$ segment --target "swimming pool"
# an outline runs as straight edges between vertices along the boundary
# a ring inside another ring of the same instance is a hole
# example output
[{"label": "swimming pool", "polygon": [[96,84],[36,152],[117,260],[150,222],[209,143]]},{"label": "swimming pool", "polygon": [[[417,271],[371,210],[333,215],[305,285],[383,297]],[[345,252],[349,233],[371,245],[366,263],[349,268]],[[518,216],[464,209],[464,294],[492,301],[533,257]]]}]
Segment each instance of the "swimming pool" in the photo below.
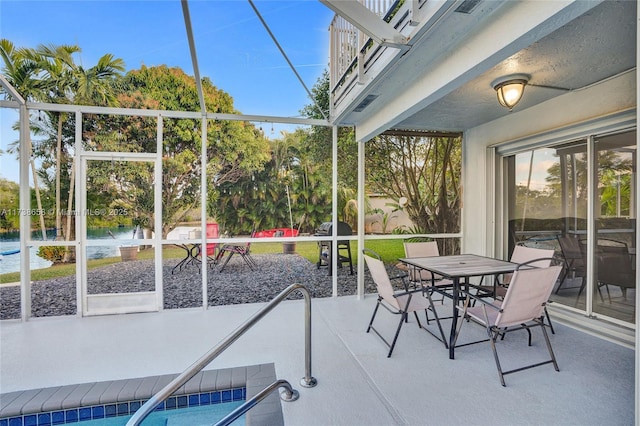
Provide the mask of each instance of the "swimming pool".
[{"label": "swimming pool", "polygon": [[[245,401],[236,401],[212,405],[200,406],[153,412],[143,421],[142,425],[147,426],[176,426],[180,425],[197,426],[210,426],[220,420],[226,415],[239,406]],[[78,425],[87,426],[125,426],[131,415],[100,419],[81,422]],[[234,422],[234,425],[245,426],[244,414]]]},{"label": "swimming pool", "polygon": [[[212,425],[246,401],[246,388],[236,388],[221,391],[203,392],[184,395],[172,396],[158,406],[145,420],[143,424],[151,426],[190,425]],[[89,426],[125,426],[128,420],[143,404],[145,400],[134,400],[64,409],[27,414],[0,419],[0,426],[51,426],[56,425],[79,424]],[[244,425],[244,419],[238,425]]]},{"label": "swimming pool", "polygon": [[[47,426],[73,424],[91,426],[114,426],[125,425],[130,416],[138,410],[144,402],[170,382],[177,375],[166,375],[80,384],[5,393],[0,396],[0,426]],[[273,364],[260,364],[251,366],[214,370],[204,370],[197,374],[179,390],[160,404],[142,424],[151,426],[162,425],[172,426],[183,425],[213,424],[275,380],[275,368]],[[276,392],[271,396],[278,404],[258,404],[235,423],[251,426],[282,425],[283,419],[278,396]]]}]

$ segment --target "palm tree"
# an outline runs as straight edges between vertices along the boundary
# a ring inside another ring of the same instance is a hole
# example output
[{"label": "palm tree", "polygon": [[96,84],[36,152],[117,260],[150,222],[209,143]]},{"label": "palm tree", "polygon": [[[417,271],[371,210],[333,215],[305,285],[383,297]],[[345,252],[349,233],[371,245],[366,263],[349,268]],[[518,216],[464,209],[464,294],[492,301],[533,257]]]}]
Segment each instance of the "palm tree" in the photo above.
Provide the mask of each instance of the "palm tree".
[{"label": "palm tree", "polygon": [[[95,66],[87,69],[75,64],[73,54],[81,52],[79,46],[67,45],[40,45],[37,49],[17,48],[9,40],[4,39],[0,41],[0,51],[4,64],[2,70],[7,79],[25,99],[55,103],[67,103],[107,106],[117,106],[116,93],[113,82],[125,69],[123,61],[108,54],[101,57]],[[54,112],[49,114],[50,120],[57,128],[55,139],[56,147],[55,173],[56,197],[56,238],[60,239],[61,225],[61,165],[66,151],[63,146],[63,125],[66,120],[66,113]],[[74,168],[72,163],[69,189],[68,210],[72,210],[73,200]],[[42,211],[35,164],[31,159],[38,209]],[[66,239],[70,240],[71,218],[68,215]],[[46,239],[44,218],[40,216],[43,238]],[[27,135],[29,150],[32,151],[30,135]]]},{"label": "palm tree", "polygon": [[[33,55],[33,60],[39,64],[43,74],[43,81],[44,85],[43,96],[46,101],[57,103],[67,103],[67,95],[73,83],[73,75],[75,71],[75,66],[72,55],[80,50],[78,46],[63,45],[59,46],[49,45],[40,45],[37,49],[29,52]],[[62,127],[63,119],[67,114],[53,111],[52,118],[57,118],[51,121],[57,123],[57,137],[55,169],[56,201],[55,209],[56,211],[56,241],[62,238],[61,229],[61,172],[62,140]]]},{"label": "palm tree", "polygon": [[[96,66],[86,69],[75,64],[73,54],[82,51],[78,46],[64,45],[40,45],[34,52],[35,58],[40,60],[46,86],[46,96],[48,101],[55,103],[68,103],[107,106],[117,106],[117,101],[112,83],[114,78],[124,71],[124,62],[120,59],[115,59],[112,54],[107,54],[101,57]],[[52,121],[57,122],[56,155],[56,239],[61,239],[61,217],[60,213],[61,197],[61,158],[66,151],[62,147],[63,129],[63,124],[66,120],[67,113],[56,112]],[[74,168],[75,156],[72,161],[67,209],[71,211],[73,204]],[[71,237],[71,219],[67,215],[67,227],[65,235],[67,242]]]},{"label": "palm tree", "polygon": [[[123,60],[119,58],[114,58],[113,54],[104,54],[98,61],[96,65],[88,69],[86,69],[81,66],[76,67],[73,76],[70,95],[73,103],[78,104],[82,104],[104,106],[118,106],[118,104],[114,82],[126,68]],[[73,206],[73,200],[75,176],[75,155],[72,161],[70,179],[70,187],[68,196],[67,211],[71,211]],[[67,215],[66,241],[70,240],[72,217]],[[62,120],[59,120],[58,142],[60,143],[62,138],[61,129]],[[58,179],[60,174],[57,169]]]},{"label": "palm tree", "polygon": [[[40,66],[39,61],[34,60],[33,56],[29,50],[24,48],[18,49],[13,43],[6,39],[0,39],[0,55],[3,61],[2,73],[6,77],[8,82],[27,100],[39,100],[42,91],[43,83],[39,77],[40,71]],[[38,211],[43,212],[40,192],[38,182],[37,170],[32,155],[32,147],[30,134],[24,135],[27,142],[28,155],[30,159],[30,164],[34,183],[37,206]],[[42,235],[43,240],[46,240],[46,229],[44,221],[44,217],[41,213],[39,216]],[[19,147],[15,145],[9,152],[12,153],[19,152]]]}]

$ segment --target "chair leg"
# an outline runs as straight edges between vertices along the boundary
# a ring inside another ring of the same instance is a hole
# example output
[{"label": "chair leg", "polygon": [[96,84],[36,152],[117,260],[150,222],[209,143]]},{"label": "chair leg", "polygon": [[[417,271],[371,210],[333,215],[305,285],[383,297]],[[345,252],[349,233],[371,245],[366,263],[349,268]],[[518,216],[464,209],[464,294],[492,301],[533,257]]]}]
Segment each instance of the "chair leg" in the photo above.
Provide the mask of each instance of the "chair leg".
[{"label": "chair leg", "polygon": [[610,305],[612,303],[611,298],[609,287],[609,285],[607,284],[603,285],[605,286],[607,291],[609,301]]},{"label": "chair leg", "polygon": [[230,260],[234,253],[233,251],[230,251],[229,254],[225,260],[219,271],[221,273],[224,269]]},{"label": "chair leg", "polygon": [[402,312],[400,320],[393,340],[390,346],[390,349],[387,356],[389,358],[392,354],[403,324],[404,323],[407,316],[407,312]]},{"label": "chair leg", "polygon": [[[431,291],[427,290],[426,292],[430,307],[434,315],[435,320],[439,330],[441,338],[440,340],[444,343],[446,349],[448,349],[447,339],[446,338],[442,327],[436,310],[433,301],[431,297]],[[426,312],[427,318],[428,320],[428,315]],[[433,335],[436,337],[438,336]]]},{"label": "chair leg", "polygon": [[501,367],[495,343],[496,339],[500,335],[499,330],[493,330],[489,327],[487,327],[487,333],[489,337],[490,344],[492,349],[501,384],[504,388],[506,386],[503,373]]},{"label": "chair leg", "polygon": [[576,300],[575,304],[577,307],[581,294],[586,286],[586,282],[585,277],[582,277],[581,284]]},{"label": "chair leg", "polygon": [[547,347],[549,353],[551,357],[551,360],[553,364],[555,371],[559,372],[559,368],[549,339],[548,332],[547,334],[545,327],[543,322],[541,327],[543,334]]},{"label": "chair leg", "polygon": [[242,258],[249,267],[252,271],[254,266],[255,265],[249,257],[248,255],[241,253],[240,254]]},{"label": "chair leg", "polygon": [[[532,336],[531,332],[529,328],[526,324],[522,324],[522,327],[527,331],[528,335],[528,346],[531,346],[532,344]],[[503,335],[504,337],[504,334]]]},{"label": "chair leg", "polygon": [[554,333],[555,335],[555,331],[552,323],[547,309],[545,305],[544,311],[548,324],[549,327],[553,335]]},{"label": "chair leg", "polygon": [[373,312],[373,313],[368,326],[366,332],[369,333],[371,329],[376,315],[381,303],[382,299],[381,297],[378,297],[378,300]]},{"label": "chair leg", "polygon": [[[416,319],[417,323],[419,327],[419,328],[423,328],[420,321],[418,316],[417,311],[414,311],[414,315]],[[428,325],[428,322],[427,323]]]}]

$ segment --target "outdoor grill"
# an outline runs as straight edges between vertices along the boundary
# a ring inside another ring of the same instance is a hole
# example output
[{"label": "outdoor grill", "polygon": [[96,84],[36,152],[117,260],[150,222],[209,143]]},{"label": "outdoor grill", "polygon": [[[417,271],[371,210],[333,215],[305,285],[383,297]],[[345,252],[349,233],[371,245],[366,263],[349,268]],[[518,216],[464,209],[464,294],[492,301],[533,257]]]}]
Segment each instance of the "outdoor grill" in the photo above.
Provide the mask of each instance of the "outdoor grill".
[{"label": "outdoor grill", "polygon": [[[316,231],[315,236],[329,236],[333,235],[332,230],[333,226],[333,222],[323,222],[320,226]],[[342,222],[338,222],[338,235],[352,235],[352,229],[348,223]]]},{"label": "outdoor grill", "polygon": [[[350,240],[340,240],[337,242],[338,256],[338,267],[342,268],[343,264],[348,263],[350,268],[350,274],[353,275],[353,265],[351,255],[350,244]],[[324,266],[328,267],[329,275],[332,274],[331,247],[331,241],[321,241],[318,243],[319,253],[319,258],[317,264],[318,269]],[[323,222],[316,231],[315,236],[333,236],[333,222]],[[344,222],[338,222],[338,231],[337,235],[342,236],[348,236],[352,235],[352,229],[350,225]]]}]

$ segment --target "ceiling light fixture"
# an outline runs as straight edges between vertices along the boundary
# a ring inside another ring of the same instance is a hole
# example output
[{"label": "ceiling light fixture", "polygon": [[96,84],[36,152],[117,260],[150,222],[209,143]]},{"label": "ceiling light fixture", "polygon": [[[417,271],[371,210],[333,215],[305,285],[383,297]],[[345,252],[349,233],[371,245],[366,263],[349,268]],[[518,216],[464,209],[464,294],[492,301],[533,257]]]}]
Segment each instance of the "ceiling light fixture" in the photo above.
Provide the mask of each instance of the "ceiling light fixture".
[{"label": "ceiling light fixture", "polygon": [[503,106],[511,110],[521,99],[523,95],[525,87],[528,83],[530,76],[526,74],[512,74],[497,79],[492,82],[491,85],[497,93],[498,102]]}]

